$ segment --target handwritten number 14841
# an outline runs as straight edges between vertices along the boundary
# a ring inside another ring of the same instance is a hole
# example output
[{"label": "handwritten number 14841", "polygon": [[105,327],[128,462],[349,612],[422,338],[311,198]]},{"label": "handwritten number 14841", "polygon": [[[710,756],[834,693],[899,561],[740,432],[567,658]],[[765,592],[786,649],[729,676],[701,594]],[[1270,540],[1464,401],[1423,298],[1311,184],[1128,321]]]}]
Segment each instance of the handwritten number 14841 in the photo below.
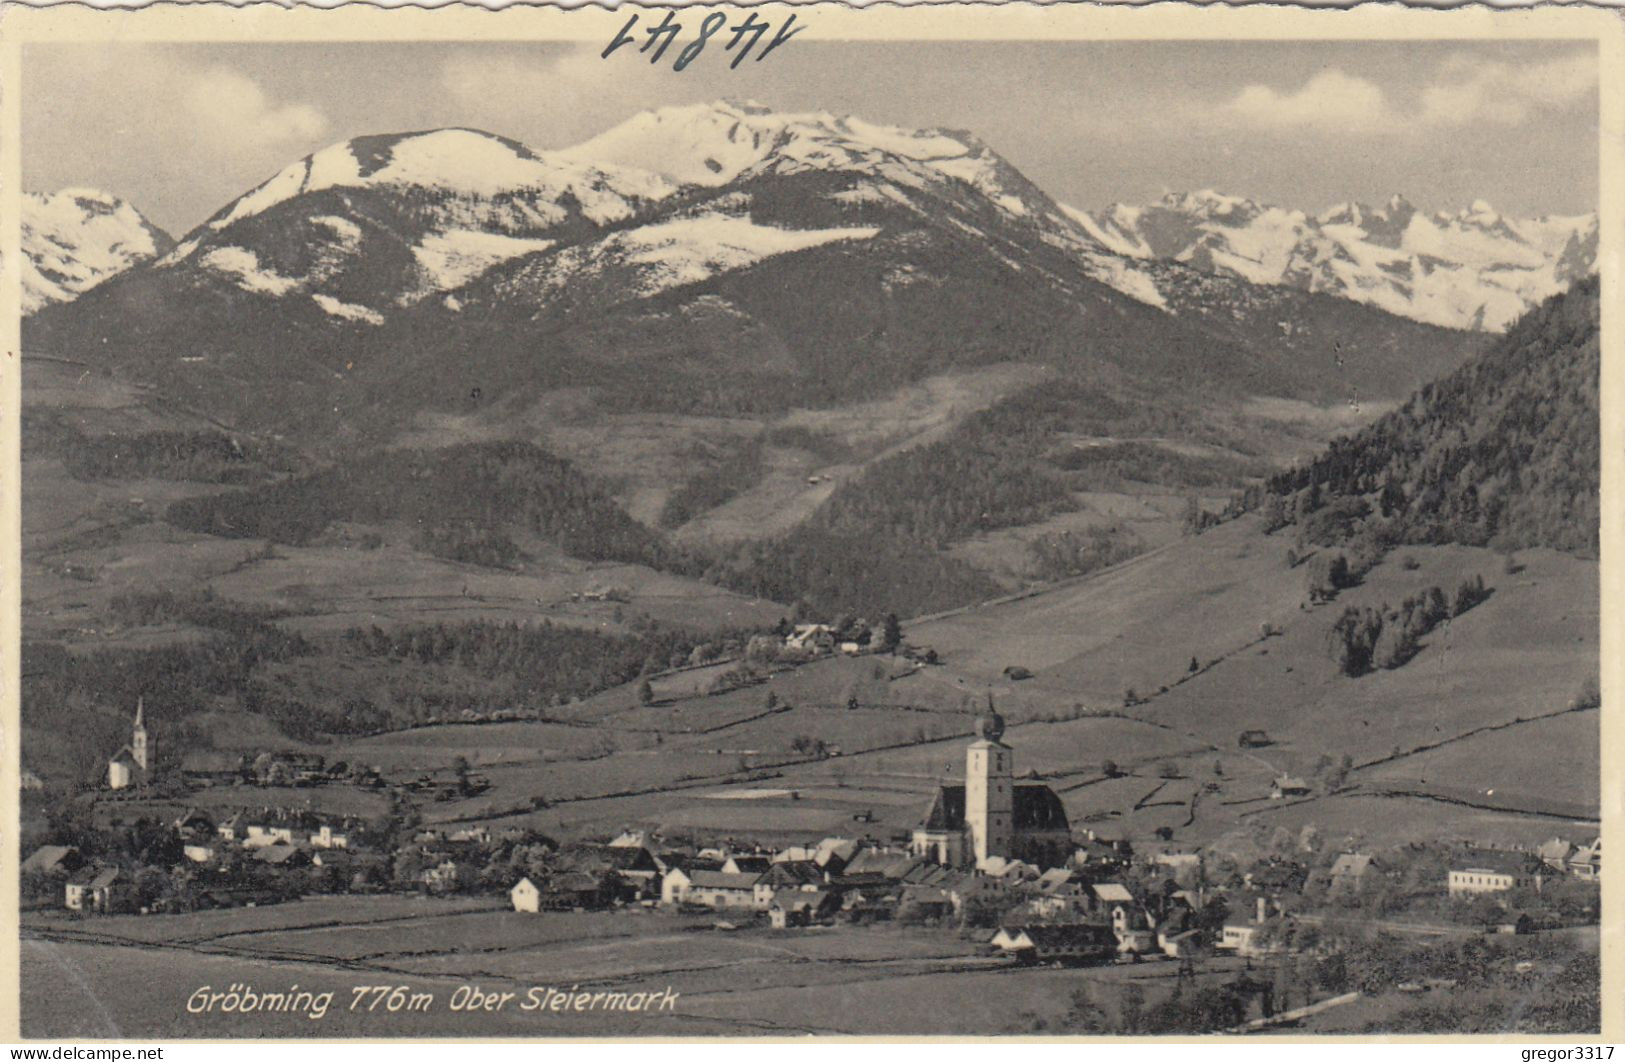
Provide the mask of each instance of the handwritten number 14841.
[{"label": "handwritten number 14841", "polygon": [[[734,69],[755,49],[772,25],[752,11],[745,20],[729,28],[725,51],[736,52],[729,66]],[[637,50],[640,54],[651,52],[650,64],[658,63],[684,29],[673,11],[668,10],[660,23],[646,28],[640,33],[647,38]],[[728,19],[726,12],[712,12],[701,22],[697,37],[680,49],[672,67],[681,72],[703,52],[709,40],[723,31]],[[756,61],[760,61],[806,27],[796,25],[796,14],[790,14],[756,55]],[[633,14],[601,53],[601,58],[607,58],[621,48],[636,43],[637,35],[633,31],[640,18],[639,14]]]}]

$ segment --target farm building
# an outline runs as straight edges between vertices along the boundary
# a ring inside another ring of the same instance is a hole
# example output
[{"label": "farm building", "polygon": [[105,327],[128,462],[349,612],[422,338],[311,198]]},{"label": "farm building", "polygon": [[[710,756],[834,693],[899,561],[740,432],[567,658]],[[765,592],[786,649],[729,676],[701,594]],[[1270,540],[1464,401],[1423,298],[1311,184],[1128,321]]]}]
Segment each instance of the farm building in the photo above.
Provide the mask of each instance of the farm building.
[{"label": "farm building", "polygon": [[1021,963],[1037,963],[1058,962],[1070,964],[1111,959],[1117,949],[1117,941],[1110,927],[1102,923],[1042,924],[1001,928],[989,942],[997,949]]},{"label": "farm building", "polygon": [[917,856],[948,866],[981,866],[993,858],[1018,859],[1045,868],[1064,865],[1072,853],[1071,830],[1061,800],[1048,785],[1038,782],[1015,782],[1013,749],[1001,742],[1005,722],[992,708],[977,723],[978,738],[966,748],[966,780],[964,786],[940,786],[920,826],[913,831],[911,851]]},{"label": "farm building", "polygon": [[1281,775],[1272,780],[1271,799],[1294,798],[1308,796],[1311,792],[1311,788],[1304,779],[1295,776]]}]

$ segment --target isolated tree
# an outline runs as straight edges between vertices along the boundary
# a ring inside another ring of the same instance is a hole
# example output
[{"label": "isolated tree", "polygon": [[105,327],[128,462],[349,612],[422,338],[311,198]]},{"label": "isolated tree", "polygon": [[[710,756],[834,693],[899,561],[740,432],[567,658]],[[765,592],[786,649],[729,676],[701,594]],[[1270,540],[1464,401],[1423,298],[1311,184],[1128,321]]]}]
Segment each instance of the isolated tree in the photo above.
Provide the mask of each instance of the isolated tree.
[{"label": "isolated tree", "polygon": [[778,697],[774,691],[769,690],[766,696],[764,704],[764,710],[768,712],[775,711],[779,704]]},{"label": "isolated tree", "polygon": [[646,706],[652,704],[654,700],[654,695],[651,682],[646,678],[640,682],[638,689],[638,697],[640,704]]},{"label": "isolated tree", "polygon": [[894,653],[901,643],[902,637],[900,622],[895,612],[885,614],[883,623],[881,650],[890,653]]}]

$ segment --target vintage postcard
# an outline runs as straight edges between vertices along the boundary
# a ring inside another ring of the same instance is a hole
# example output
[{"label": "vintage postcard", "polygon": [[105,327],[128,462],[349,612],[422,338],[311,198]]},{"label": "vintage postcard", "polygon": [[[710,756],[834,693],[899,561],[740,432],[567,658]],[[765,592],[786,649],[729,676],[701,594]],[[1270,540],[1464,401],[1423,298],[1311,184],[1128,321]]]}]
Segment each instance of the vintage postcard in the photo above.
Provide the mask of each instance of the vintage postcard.
[{"label": "vintage postcard", "polygon": [[1616,945],[1603,930],[1603,840],[1622,810],[1603,741],[1620,641],[1602,607],[1618,528],[1620,417],[1604,417],[1603,336],[1618,354],[1622,42],[1618,20],[1595,12],[1260,11],[715,5],[580,11],[10,10],[3,23],[4,409],[5,631],[6,934],[17,956],[12,1035],[32,1039],[1198,1036],[1620,1036]]}]

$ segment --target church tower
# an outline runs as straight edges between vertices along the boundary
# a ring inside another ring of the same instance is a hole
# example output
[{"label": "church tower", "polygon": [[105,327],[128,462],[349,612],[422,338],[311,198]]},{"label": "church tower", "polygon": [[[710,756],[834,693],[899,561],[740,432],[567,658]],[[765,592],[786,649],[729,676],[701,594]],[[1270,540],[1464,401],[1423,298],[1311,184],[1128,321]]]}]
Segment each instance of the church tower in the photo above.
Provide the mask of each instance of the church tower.
[{"label": "church tower", "polygon": [[132,732],[131,753],[136,765],[141,769],[146,771],[149,767],[149,743],[148,734],[143,722],[144,708],[143,699],[138,697],[138,703]]},{"label": "church tower", "polygon": [[977,739],[966,750],[965,823],[970,836],[973,857],[977,866],[990,857],[1008,855],[1012,836],[1014,799],[1013,782],[1013,751],[1001,741],[1004,730],[1004,720],[993,708],[990,696],[987,713],[977,719]]}]

